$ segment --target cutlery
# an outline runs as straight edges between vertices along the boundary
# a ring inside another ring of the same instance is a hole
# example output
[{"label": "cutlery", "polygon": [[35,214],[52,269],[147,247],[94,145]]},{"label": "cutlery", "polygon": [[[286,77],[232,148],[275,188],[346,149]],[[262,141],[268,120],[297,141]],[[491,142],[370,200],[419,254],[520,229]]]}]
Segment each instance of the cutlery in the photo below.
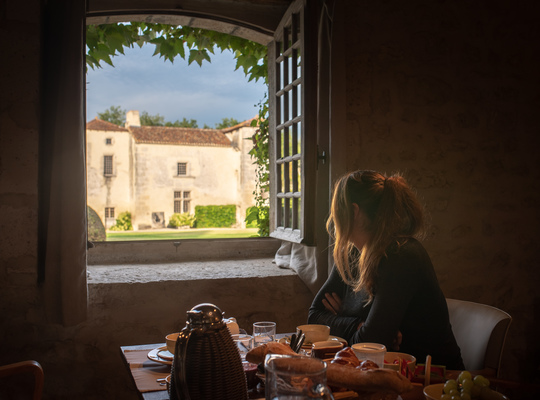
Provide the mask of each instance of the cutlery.
[{"label": "cutlery", "polygon": [[294,351],[297,341],[297,335],[293,333],[291,336],[290,341],[290,343],[289,343],[292,350]]},{"label": "cutlery", "polygon": [[298,352],[300,351],[305,339],[305,334],[303,333],[301,333],[301,335],[298,341],[297,342],[295,352],[299,353]]}]

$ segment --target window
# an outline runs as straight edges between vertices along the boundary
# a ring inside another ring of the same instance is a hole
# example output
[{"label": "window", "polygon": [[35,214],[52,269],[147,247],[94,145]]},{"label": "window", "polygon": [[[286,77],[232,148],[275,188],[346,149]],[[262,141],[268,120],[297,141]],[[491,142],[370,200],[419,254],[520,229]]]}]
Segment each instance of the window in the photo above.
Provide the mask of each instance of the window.
[{"label": "window", "polygon": [[317,65],[316,47],[308,47],[303,44],[317,41],[305,40],[309,33],[305,21],[306,8],[303,1],[296,0],[289,9],[275,33],[274,40],[269,47],[269,78],[275,83],[270,97],[271,118],[270,133],[274,139],[273,146],[270,150],[271,174],[270,206],[271,210],[271,236],[277,238],[300,243],[313,244],[314,240],[313,226],[315,195],[315,180],[317,156],[317,127],[315,118],[305,118],[305,115],[316,115],[316,76],[312,69],[305,68],[306,65]]},{"label": "window", "polygon": [[190,213],[191,208],[190,206],[191,196],[191,192],[189,191],[175,191],[174,194],[174,212],[177,213]]},{"label": "window", "polygon": [[183,194],[183,212],[185,213],[189,213],[190,211],[190,193],[189,191],[185,191]]},{"label": "window", "polygon": [[115,218],[115,212],[114,207],[106,207],[105,210],[105,217],[106,219],[111,218]]},{"label": "window", "polygon": [[187,163],[183,162],[179,162],[181,163],[177,163],[177,175],[187,175]]},{"label": "window", "polygon": [[104,176],[112,176],[113,174],[113,156],[104,156]]},{"label": "window", "polygon": [[106,145],[112,145],[112,138],[106,138],[105,143],[106,141]]}]

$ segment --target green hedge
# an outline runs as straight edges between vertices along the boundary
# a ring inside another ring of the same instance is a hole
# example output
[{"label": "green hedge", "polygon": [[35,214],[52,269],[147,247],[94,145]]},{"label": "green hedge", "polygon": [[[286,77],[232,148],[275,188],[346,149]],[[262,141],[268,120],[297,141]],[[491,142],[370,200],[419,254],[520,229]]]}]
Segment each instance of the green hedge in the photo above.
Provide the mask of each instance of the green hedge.
[{"label": "green hedge", "polygon": [[196,206],[195,209],[196,228],[221,227],[232,227],[236,222],[236,205],[229,205],[215,206],[209,205],[211,206]]}]

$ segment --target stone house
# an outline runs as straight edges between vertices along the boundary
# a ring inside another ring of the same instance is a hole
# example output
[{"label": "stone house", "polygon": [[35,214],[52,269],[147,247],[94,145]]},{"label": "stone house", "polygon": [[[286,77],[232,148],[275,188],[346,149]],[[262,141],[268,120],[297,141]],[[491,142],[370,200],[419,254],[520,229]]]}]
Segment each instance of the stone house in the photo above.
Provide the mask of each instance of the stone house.
[{"label": "stone house", "polygon": [[253,145],[251,139],[256,128],[250,126],[251,119],[224,130],[151,126],[140,126],[139,111],[128,111],[125,128],[96,118],[87,123],[87,181],[88,205],[96,211],[108,229],[112,226],[121,212],[127,211],[131,213],[134,230],[166,227],[173,212],[194,214],[196,205],[236,205],[236,227],[245,227],[244,221],[247,208],[254,205],[253,191],[255,187],[255,167],[249,154]]}]

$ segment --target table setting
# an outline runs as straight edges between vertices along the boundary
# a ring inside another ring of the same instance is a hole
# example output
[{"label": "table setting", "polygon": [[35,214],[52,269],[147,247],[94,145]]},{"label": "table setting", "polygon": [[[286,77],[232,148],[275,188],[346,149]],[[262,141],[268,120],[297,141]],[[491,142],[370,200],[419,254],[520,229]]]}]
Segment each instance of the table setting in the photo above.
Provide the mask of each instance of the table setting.
[{"label": "table setting", "polygon": [[509,400],[506,396],[492,389],[488,380],[477,373],[475,377],[467,371],[448,371],[442,366],[432,366],[430,356],[420,365],[412,355],[395,352],[387,352],[385,346],[375,343],[357,343],[349,347],[345,339],[330,335],[330,328],[323,325],[310,324],[298,325],[295,332],[277,334],[277,324],[271,321],[257,321],[253,323],[251,334],[240,328],[234,318],[224,319],[221,310],[214,305],[205,303],[188,311],[188,320],[183,331],[165,335],[165,343],[121,347],[122,354],[141,398],[145,400],[208,399],[265,399],[406,400],[475,400]]}]

